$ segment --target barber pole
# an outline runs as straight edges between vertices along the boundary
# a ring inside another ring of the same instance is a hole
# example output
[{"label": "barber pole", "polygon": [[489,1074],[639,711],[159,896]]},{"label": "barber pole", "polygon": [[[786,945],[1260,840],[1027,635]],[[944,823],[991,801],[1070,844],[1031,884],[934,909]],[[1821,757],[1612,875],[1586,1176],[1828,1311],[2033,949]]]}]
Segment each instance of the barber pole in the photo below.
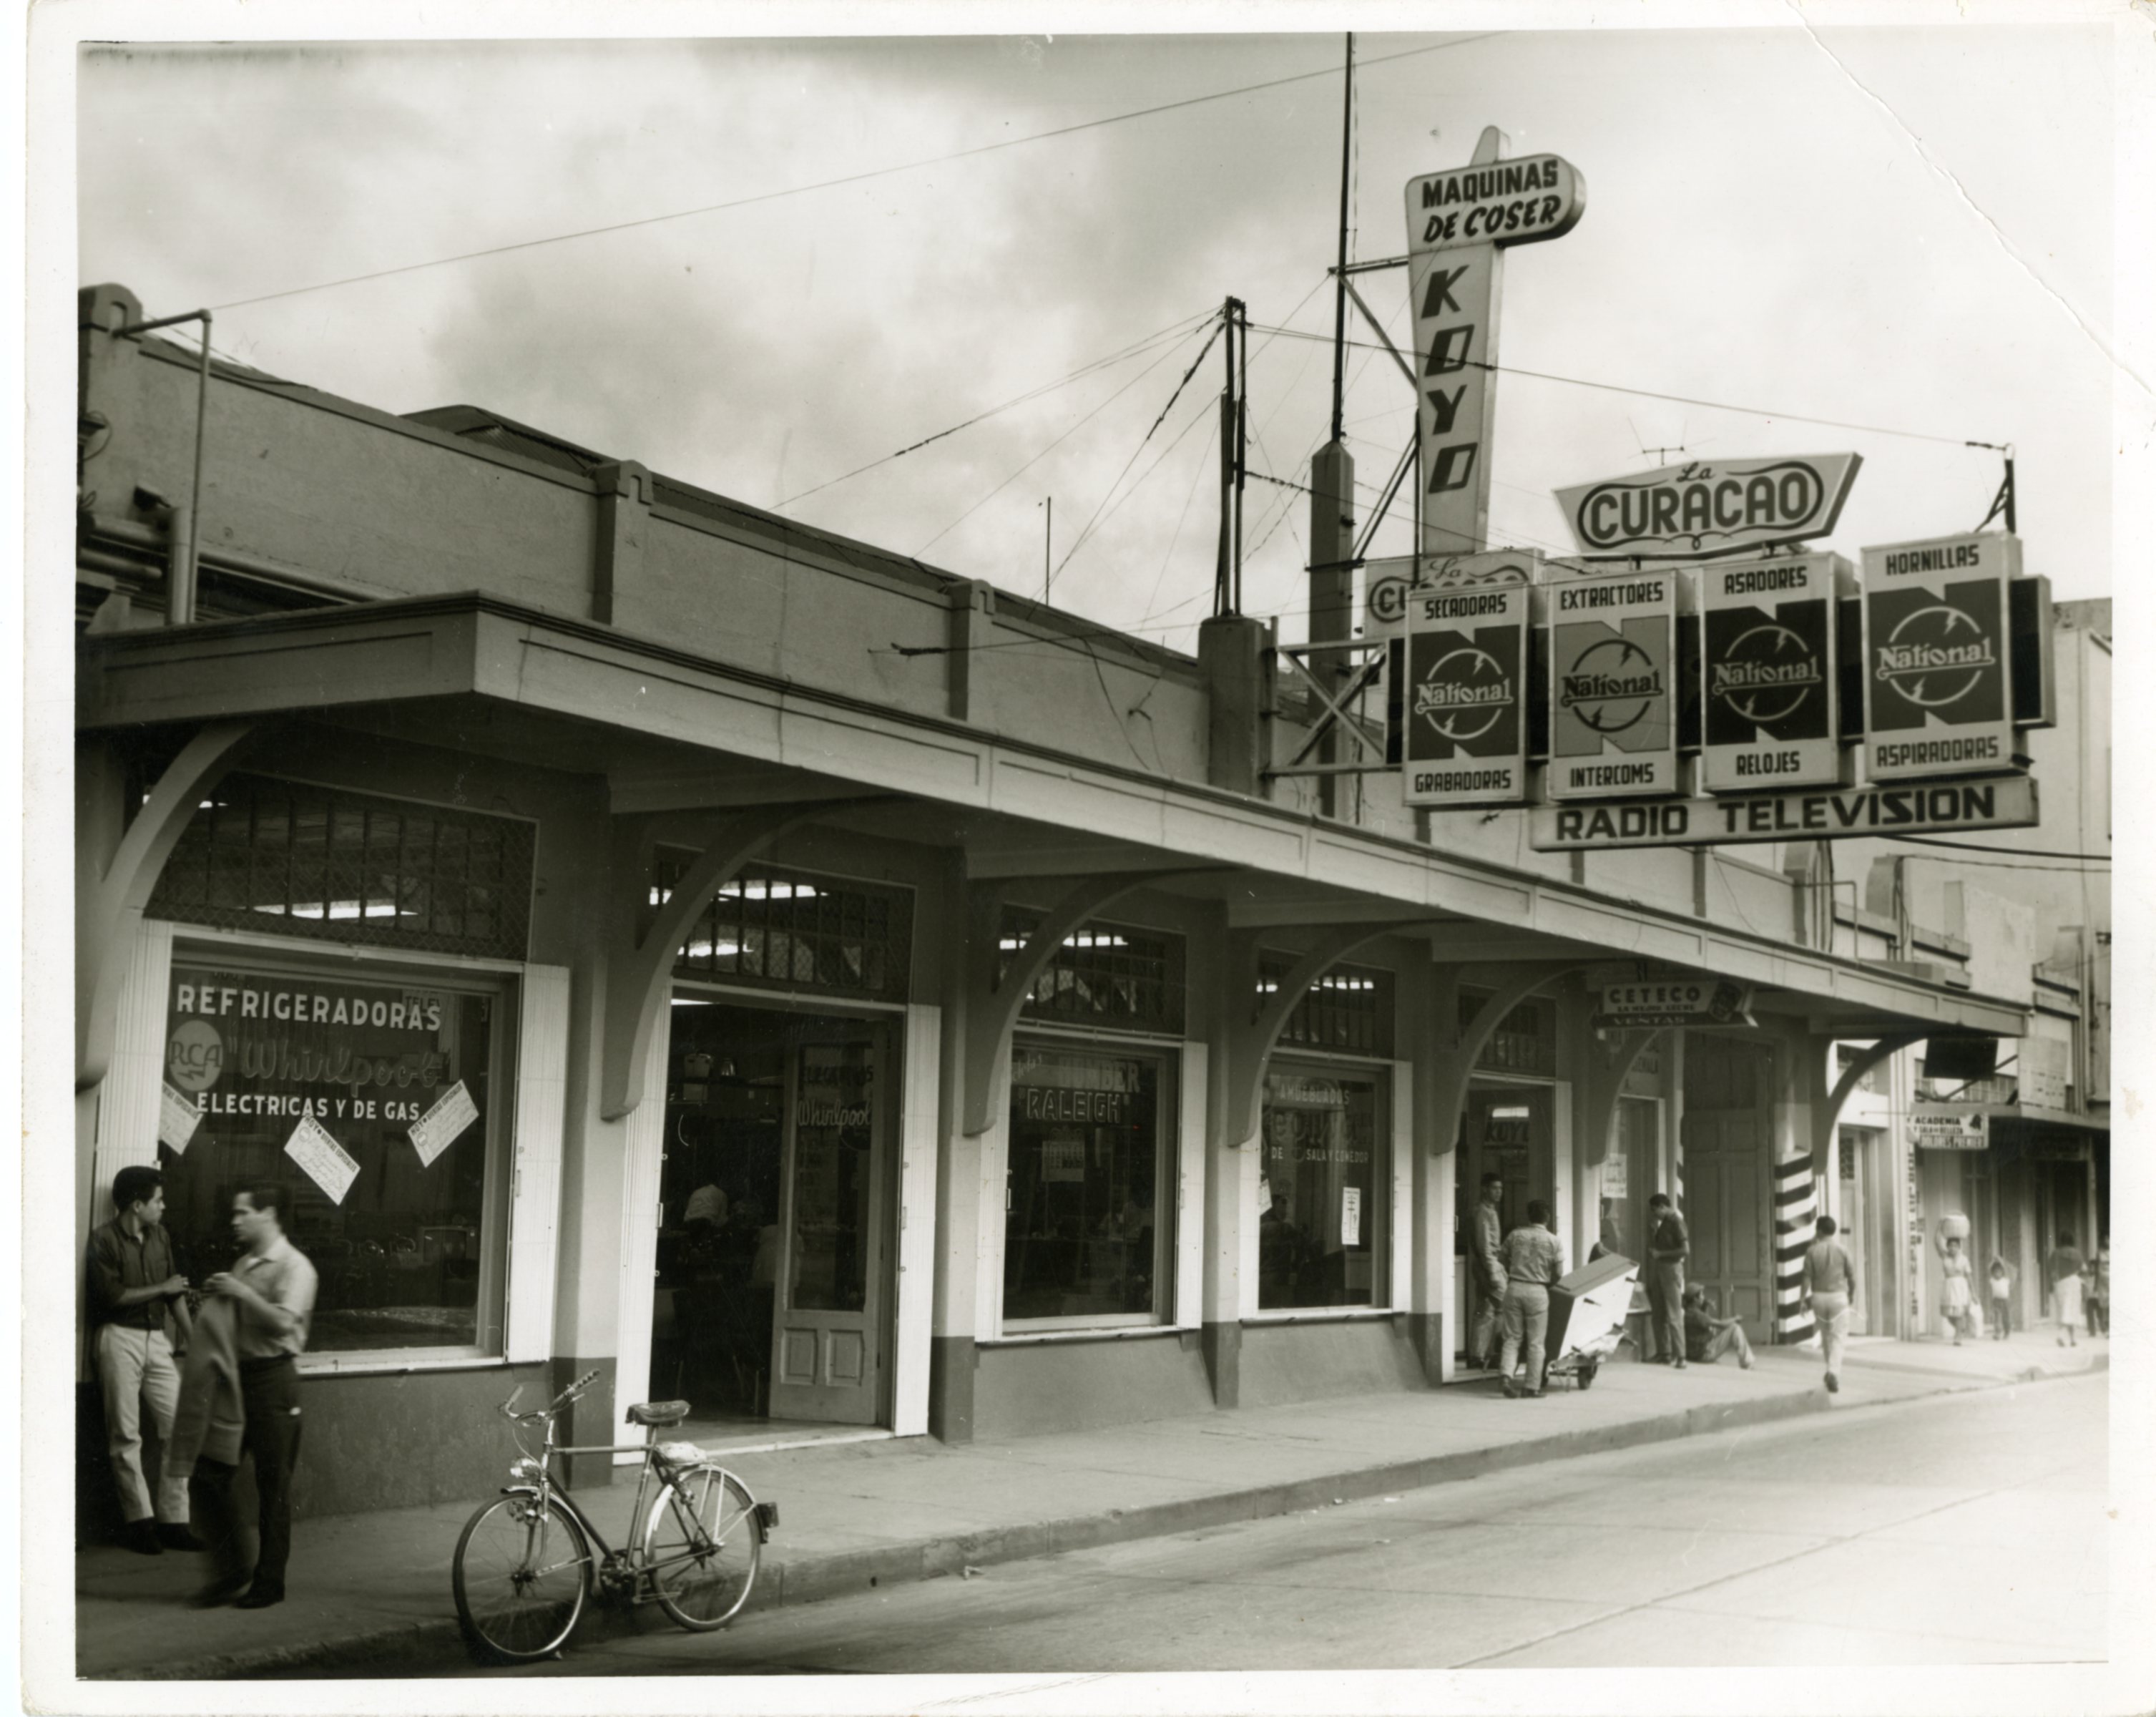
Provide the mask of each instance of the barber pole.
[{"label": "barber pole", "polygon": [[1808,1152],[1785,1158],[1774,1164],[1776,1310],[1774,1339],[1777,1344],[1799,1345],[1817,1339],[1815,1322],[1804,1304],[1801,1279],[1804,1254],[1814,1237],[1817,1209],[1813,1170]]}]

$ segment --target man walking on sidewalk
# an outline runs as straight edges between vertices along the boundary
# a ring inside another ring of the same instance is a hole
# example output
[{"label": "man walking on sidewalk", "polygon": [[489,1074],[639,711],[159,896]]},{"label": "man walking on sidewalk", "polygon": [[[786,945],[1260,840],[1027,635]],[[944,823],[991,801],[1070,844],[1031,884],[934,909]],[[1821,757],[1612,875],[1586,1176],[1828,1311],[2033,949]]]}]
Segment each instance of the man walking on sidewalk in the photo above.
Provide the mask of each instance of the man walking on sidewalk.
[{"label": "man walking on sidewalk", "polygon": [[[162,1223],[165,1196],[159,1170],[143,1164],[120,1169],[110,1190],[116,1216],[92,1231],[87,1247],[88,1308],[111,1462],[125,1519],[126,1546],[142,1554],[200,1547],[189,1529],[188,1488],[170,1458],[172,1422],[179,1388],[173,1339],[166,1329],[169,1315],[183,1352],[190,1329],[186,1278],[175,1270],[172,1242]],[[146,1404],[165,1457],[154,1508],[142,1465],[141,1408]]]},{"label": "man walking on sidewalk", "polygon": [[295,1358],[305,1349],[317,1288],[316,1271],[282,1231],[290,1194],[275,1182],[245,1185],[234,1196],[233,1234],[246,1250],[233,1271],[210,1276],[205,1292],[234,1303],[236,1355],[245,1424],[240,1455],[252,1455],[259,1504],[259,1555],[244,1596],[237,1594],[245,1572],[232,1489],[238,1467],[204,1457],[197,1462],[193,1494],[214,1570],[203,1601],[213,1604],[238,1597],[239,1608],[263,1608],[283,1601],[290,1541],[290,1485],[302,1429]]},{"label": "man walking on sidewalk", "polygon": [[1849,1321],[1849,1310],[1856,1292],[1854,1264],[1846,1251],[1835,1237],[1839,1227],[1833,1216],[1821,1216],[1815,1223],[1815,1239],[1804,1256],[1801,1283],[1804,1303],[1820,1331],[1824,1356],[1825,1385],[1830,1393],[1839,1392],[1840,1366]]},{"label": "man walking on sidewalk", "polygon": [[1481,1179],[1479,1200],[1474,1213],[1471,1241],[1477,1296],[1469,1350],[1470,1361],[1487,1370],[1496,1365],[1507,1282],[1502,1256],[1502,1241],[1501,1209],[1503,1193],[1502,1175],[1486,1172]]},{"label": "man walking on sidewalk", "polygon": [[1657,1346],[1656,1360],[1683,1370],[1686,1365],[1682,1313],[1686,1262],[1689,1255],[1688,1231],[1668,1195],[1658,1192],[1650,1197],[1648,1281],[1650,1319]]},{"label": "man walking on sidewalk", "polygon": [[1563,1242],[1548,1227],[1551,1214],[1543,1202],[1532,1200],[1527,1206],[1527,1221],[1505,1237],[1502,1257],[1507,1282],[1502,1324],[1503,1338],[1500,1364],[1504,1393],[1510,1398],[1522,1392],[1512,1375],[1523,1350],[1527,1375],[1525,1393],[1537,1399],[1543,1395],[1550,1289],[1564,1274]]}]

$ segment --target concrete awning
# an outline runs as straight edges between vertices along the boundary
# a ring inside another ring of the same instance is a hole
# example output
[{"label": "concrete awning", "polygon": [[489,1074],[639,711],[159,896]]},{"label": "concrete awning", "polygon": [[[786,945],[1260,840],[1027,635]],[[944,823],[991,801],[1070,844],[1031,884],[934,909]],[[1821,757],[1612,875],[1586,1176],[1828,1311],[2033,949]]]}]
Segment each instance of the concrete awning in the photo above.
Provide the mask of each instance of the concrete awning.
[{"label": "concrete awning", "polygon": [[1845,1037],[1930,1026],[2015,1037],[2026,1029],[2024,1006],[1556,880],[1447,853],[1205,785],[1075,757],[952,721],[908,715],[479,593],[326,608],[183,627],[90,635],[80,640],[77,720],[85,732],[178,726],[235,717],[321,719],[439,745],[450,732],[465,745],[554,767],[608,774],[640,750],[713,764],[698,804],[744,803],[767,795],[896,794],[938,830],[988,834],[1011,869],[1127,866],[1131,857],[1224,872],[1174,884],[1181,892],[1213,894],[1286,925],[1389,918],[1418,925],[1440,959],[1641,959],[1755,985],[1762,1006]]}]

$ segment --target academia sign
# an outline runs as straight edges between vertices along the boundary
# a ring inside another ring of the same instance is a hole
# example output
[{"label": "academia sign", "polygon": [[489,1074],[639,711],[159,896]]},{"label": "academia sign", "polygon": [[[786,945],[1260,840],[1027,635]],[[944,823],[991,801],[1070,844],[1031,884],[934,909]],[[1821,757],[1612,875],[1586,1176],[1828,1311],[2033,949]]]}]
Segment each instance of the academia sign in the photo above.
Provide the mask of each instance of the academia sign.
[{"label": "academia sign", "polygon": [[1714,800],[1677,799],[1635,805],[1537,807],[1532,816],[1529,844],[1537,851],[1727,844],[1874,835],[1983,830],[2034,826],[2040,821],[2035,784],[2025,776],[1990,780],[1828,792],[1780,794]]},{"label": "academia sign", "polygon": [[1581,553],[1590,557],[1698,558],[1826,535],[1832,532],[1862,459],[1853,454],[1741,460],[1692,461],[1649,473],[1556,491]]},{"label": "academia sign", "polygon": [[1446,806],[1522,800],[1527,789],[1526,678],[1529,589],[1517,585],[1463,586],[1417,591],[1409,600],[1405,726],[1403,754],[1405,803],[1413,805]]},{"label": "academia sign", "polygon": [[1835,598],[1851,571],[1837,556],[1820,554],[1712,565],[1698,573],[1702,618],[1702,784],[1710,793],[1746,792],[1775,787],[1845,784],[1845,752],[1837,738],[1834,717],[1836,678]]},{"label": "academia sign", "polygon": [[1866,776],[1876,781],[1994,772],[2010,767],[2014,753],[2007,585],[2020,571],[2020,542],[2010,535],[1973,534],[1864,549],[1864,619]]},{"label": "academia sign", "polygon": [[1674,635],[1679,581],[1673,573],[1631,574],[1559,584],[1550,588],[1550,758],[1546,783],[1552,799],[1670,795],[1679,789]]},{"label": "academia sign", "polygon": [[1930,1150],[1982,1151],[1989,1149],[1988,1116],[1981,1110],[1913,1111],[1905,1117],[1906,1139],[1915,1149]]}]

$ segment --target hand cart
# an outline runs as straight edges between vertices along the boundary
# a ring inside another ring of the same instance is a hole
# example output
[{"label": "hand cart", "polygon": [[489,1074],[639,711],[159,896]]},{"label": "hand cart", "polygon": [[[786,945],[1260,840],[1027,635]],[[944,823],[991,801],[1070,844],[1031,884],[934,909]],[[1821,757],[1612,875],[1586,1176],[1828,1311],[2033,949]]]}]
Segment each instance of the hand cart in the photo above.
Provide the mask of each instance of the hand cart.
[{"label": "hand cart", "polygon": [[1547,1352],[1551,1355],[1546,1374],[1550,1380],[1568,1377],[1582,1391],[1591,1386],[1602,1361],[1614,1354],[1625,1338],[1625,1320],[1632,1305],[1639,1266],[1632,1260],[1609,1253],[1563,1277],[1551,1289]]}]

